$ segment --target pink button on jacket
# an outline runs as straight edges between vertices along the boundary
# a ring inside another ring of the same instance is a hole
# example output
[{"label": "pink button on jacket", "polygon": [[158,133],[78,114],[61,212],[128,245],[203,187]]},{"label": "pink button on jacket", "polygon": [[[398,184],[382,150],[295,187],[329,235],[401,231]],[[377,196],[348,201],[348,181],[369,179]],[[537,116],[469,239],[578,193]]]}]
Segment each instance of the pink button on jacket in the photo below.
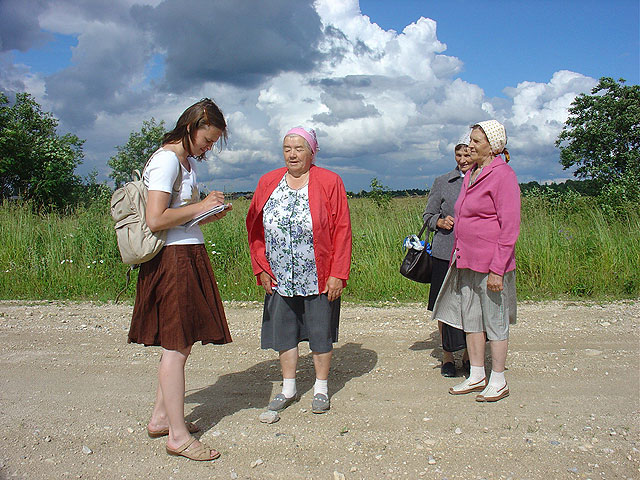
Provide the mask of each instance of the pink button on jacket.
[{"label": "pink button on jacket", "polygon": [[499,155],[489,165],[485,166],[473,185],[468,187],[472,171],[467,172],[459,196],[455,205],[455,241],[451,259],[456,259],[456,266],[483,273],[493,272],[500,275],[515,269],[515,245],[519,234],[521,201],[519,188],[515,172]]}]

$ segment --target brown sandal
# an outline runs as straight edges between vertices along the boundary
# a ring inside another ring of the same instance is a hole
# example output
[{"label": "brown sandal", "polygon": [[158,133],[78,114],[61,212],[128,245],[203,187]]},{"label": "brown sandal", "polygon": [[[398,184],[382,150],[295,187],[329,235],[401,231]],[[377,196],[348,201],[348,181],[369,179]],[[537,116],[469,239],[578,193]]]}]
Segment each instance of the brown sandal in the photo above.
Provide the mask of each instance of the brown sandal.
[{"label": "brown sandal", "polygon": [[[196,437],[191,437],[188,441],[178,448],[174,450],[167,446],[166,451],[169,455],[176,456],[183,456],[189,459],[197,461],[211,461],[220,457],[220,453],[203,444],[201,444],[195,449],[187,451],[187,449],[196,441]],[[211,454],[212,452],[216,452],[212,458]]]},{"label": "brown sandal", "polygon": [[[159,438],[165,436],[169,434],[169,428],[167,428],[155,431],[150,430],[147,425],[147,433],[150,438]],[[185,422],[188,432],[192,434],[197,432],[200,430],[198,426],[191,422]]]}]

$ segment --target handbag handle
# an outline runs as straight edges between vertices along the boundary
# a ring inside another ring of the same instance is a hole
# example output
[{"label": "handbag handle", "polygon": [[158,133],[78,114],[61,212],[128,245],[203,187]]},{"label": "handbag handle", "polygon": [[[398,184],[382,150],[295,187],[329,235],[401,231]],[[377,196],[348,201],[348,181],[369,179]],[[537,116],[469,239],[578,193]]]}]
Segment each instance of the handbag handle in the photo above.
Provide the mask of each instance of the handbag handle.
[{"label": "handbag handle", "polygon": [[420,239],[426,228],[428,224],[428,220],[426,221],[425,221],[422,227],[417,236],[418,236],[418,239]]}]

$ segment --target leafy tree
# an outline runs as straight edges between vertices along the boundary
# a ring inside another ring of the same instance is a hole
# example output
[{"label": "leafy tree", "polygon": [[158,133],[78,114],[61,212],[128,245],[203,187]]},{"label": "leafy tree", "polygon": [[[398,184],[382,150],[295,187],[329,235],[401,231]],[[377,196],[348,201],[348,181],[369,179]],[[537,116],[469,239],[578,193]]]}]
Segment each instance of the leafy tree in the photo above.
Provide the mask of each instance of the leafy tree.
[{"label": "leafy tree", "polygon": [[562,183],[552,183],[542,185],[535,181],[528,182],[519,184],[521,193],[526,196],[530,194],[534,196],[538,195],[540,191],[553,191],[563,194],[570,191],[575,192],[583,196],[597,196],[600,192],[601,189],[596,185],[594,180],[571,180],[569,179]]},{"label": "leafy tree", "polygon": [[97,179],[98,173],[94,168],[83,181],[83,189],[84,191],[82,196],[79,200],[87,206],[97,204],[101,208],[108,208],[109,203],[113,192],[106,182],[98,183]]},{"label": "leafy tree", "polygon": [[371,181],[370,185],[371,189],[367,196],[375,203],[378,208],[388,208],[390,204],[391,200],[391,195],[389,192],[389,187],[382,185],[375,176]]},{"label": "leafy tree", "polygon": [[583,94],[577,96],[569,109],[569,116],[556,142],[556,146],[560,148],[560,159],[564,169],[577,166],[574,175],[579,178],[593,178],[606,196],[616,197],[622,193],[630,200],[638,197],[640,178],[638,167],[640,160],[640,85],[626,86],[623,79],[616,81],[608,77],[603,77],[591,91],[591,95]]},{"label": "leafy tree", "polygon": [[48,112],[43,112],[39,104],[27,93],[19,93],[13,106],[9,105],[8,97],[0,91],[0,197],[5,198],[16,196],[32,201],[37,208],[60,208],[73,204],[80,191],[81,178],[74,174],[75,167],[81,163],[83,158],[82,146],[85,141],[72,134],[60,136],[55,132],[59,122]]},{"label": "leafy tree", "polygon": [[166,132],[165,126],[165,122],[156,123],[155,119],[152,117],[149,121],[144,121],[141,130],[130,134],[128,142],[123,146],[116,146],[118,152],[115,156],[111,157],[108,163],[112,170],[109,176],[114,179],[117,188],[131,179],[131,175],[134,170],[142,170],[150,156],[160,147],[162,138]]}]

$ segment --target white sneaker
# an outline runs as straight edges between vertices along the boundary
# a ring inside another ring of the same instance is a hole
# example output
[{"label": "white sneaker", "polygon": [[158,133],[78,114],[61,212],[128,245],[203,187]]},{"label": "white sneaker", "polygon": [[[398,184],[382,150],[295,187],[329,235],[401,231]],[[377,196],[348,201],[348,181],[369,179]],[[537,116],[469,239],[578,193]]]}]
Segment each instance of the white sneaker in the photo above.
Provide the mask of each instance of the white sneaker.
[{"label": "white sneaker", "polygon": [[486,386],[487,382],[484,376],[481,380],[472,380],[469,378],[465,379],[464,381],[454,386],[449,388],[449,393],[453,395],[457,395],[470,393],[475,391],[479,391],[483,390]]},{"label": "white sneaker", "polygon": [[489,384],[480,394],[476,396],[476,401],[481,402],[494,402],[508,396],[510,392],[508,387],[506,383],[503,387],[499,388],[493,385]]}]

